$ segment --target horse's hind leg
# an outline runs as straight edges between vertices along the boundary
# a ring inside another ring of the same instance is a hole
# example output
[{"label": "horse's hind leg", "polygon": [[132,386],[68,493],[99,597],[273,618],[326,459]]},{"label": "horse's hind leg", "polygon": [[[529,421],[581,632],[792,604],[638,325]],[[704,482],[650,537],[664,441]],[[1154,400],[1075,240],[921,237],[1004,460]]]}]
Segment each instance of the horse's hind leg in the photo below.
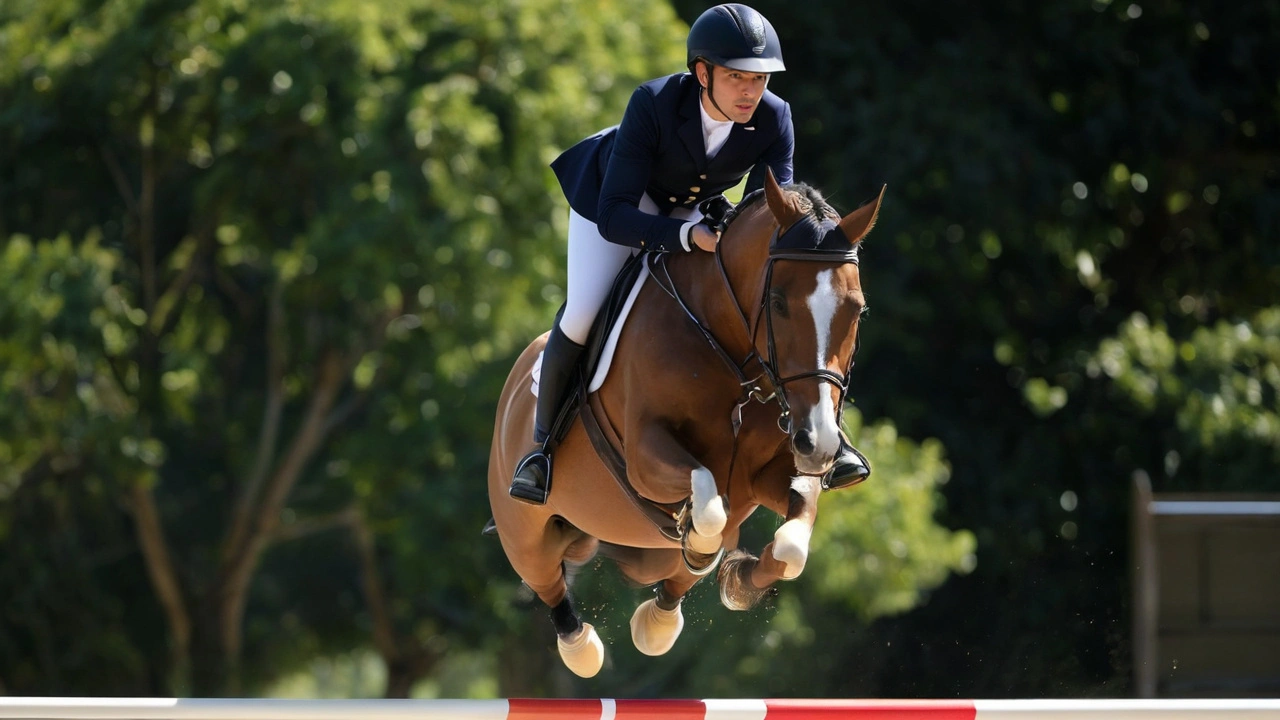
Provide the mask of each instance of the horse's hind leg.
[{"label": "horse's hind leg", "polygon": [[552,620],[557,636],[558,650],[566,666],[580,677],[591,677],[597,674],[603,665],[604,650],[602,642],[591,624],[582,622],[573,606],[567,583],[565,558],[583,562],[594,552],[595,542],[574,529],[565,527],[557,521],[550,521],[542,533],[532,533],[517,540],[515,533],[501,536],[507,556],[519,576],[551,610]]},{"label": "horse's hind leg", "polygon": [[551,608],[552,619],[557,635],[557,644],[562,660],[569,669],[579,676],[586,678],[596,676],[603,664],[604,650],[602,642],[591,624],[582,622],[572,604],[570,595],[566,592],[561,601]]},{"label": "horse's hind leg", "polygon": [[615,560],[624,574],[638,584],[651,585],[661,580],[656,597],[642,603],[635,611],[630,622],[634,646],[643,654],[654,656],[665,654],[675,643],[682,631],[684,622],[681,606],[683,597],[699,578],[688,572],[684,567],[680,551],[630,548],[611,548],[607,554]]}]

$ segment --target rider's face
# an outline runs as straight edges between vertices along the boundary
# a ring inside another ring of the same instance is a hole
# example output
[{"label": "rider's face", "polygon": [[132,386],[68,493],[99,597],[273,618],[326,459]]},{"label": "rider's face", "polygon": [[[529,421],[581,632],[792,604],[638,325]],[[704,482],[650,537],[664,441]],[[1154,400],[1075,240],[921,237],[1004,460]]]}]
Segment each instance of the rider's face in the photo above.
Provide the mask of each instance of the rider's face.
[{"label": "rider's face", "polygon": [[714,74],[714,82],[710,82],[707,74],[709,65],[699,62],[696,66],[699,80],[704,88],[711,84],[714,103],[704,92],[703,105],[712,118],[719,121],[731,120],[737,123],[745,123],[750,121],[766,88],[769,78],[769,73],[755,73],[717,66],[711,66],[711,70]]}]

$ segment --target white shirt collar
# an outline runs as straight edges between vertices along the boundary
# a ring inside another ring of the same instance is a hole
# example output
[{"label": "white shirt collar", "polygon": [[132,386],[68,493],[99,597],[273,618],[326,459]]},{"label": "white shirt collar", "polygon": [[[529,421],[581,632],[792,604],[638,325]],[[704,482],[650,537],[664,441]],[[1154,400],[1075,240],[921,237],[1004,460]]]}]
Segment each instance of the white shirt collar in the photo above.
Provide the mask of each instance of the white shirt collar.
[{"label": "white shirt collar", "polygon": [[727,139],[734,123],[732,120],[719,121],[712,119],[704,106],[700,95],[698,104],[701,117],[704,142],[707,158],[713,158],[722,147]]}]

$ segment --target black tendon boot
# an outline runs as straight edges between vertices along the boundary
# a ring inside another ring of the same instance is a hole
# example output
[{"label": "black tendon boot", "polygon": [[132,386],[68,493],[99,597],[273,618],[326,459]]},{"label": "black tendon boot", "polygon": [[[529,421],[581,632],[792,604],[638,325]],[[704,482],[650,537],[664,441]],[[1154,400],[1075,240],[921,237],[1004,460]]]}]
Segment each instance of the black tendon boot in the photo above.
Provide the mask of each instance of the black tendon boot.
[{"label": "black tendon boot", "polygon": [[852,446],[841,431],[840,440],[840,448],[835,459],[833,466],[823,481],[824,490],[833,490],[855,485],[867,479],[871,472],[869,463],[865,456]]},{"label": "black tendon boot", "polygon": [[533,440],[541,446],[522,459],[517,467],[509,492],[513,498],[534,504],[545,504],[550,488],[551,463],[550,459],[551,435],[565,398],[568,394],[584,346],[574,342],[562,332],[557,318],[544,349],[536,408]]}]

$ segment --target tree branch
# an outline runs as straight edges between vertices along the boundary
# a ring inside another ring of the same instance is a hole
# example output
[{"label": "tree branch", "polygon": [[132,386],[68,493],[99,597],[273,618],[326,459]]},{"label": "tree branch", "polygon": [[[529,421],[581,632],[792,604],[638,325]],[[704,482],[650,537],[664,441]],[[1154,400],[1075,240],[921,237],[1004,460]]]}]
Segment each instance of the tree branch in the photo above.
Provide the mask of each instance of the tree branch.
[{"label": "tree branch", "polygon": [[383,589],[383,584],[377,563],[373,537],[362,513],[357,510],[351,527],[360,560],[362,586],[373,626],[372,631],[374,643],[385,664],[390,667],[400,659],[400,652],[395,639],[395,632],[391,616]]},{"label": "tree branch", "polygon": [[292,541],[321,532],[342,527],[352,527],[359,519],[358,511],[354,508],[348,508],[341,511],[325,515],[305,518],[276,529],[269,540],[270,544]]},{"label": "tree branch", "polygon": [[[143,287],[144,310],[150,315],[154,311],[157,294],[155,256],[155,210],[157,173],[155,159],[154,140],[144,136],[142,147],[142,170],[140,196],[140,231],[139,235],[141,276]],[[154,122],[154,119],[148,116],[149,121]]]},{"label": "tree branch", "polygon": [[235,306],[241,317],[248,318],[253,314],[254,300],[242,289],[236,283],[234,279],[229,276],[219,267],[215,264],[213,269],[214,281],[218,288],[226,294]]},{"label": "tree branch", "polygon": [[138,210],[137,202],[126,176],[118,161],[105,144],[99,143],[99,151],[120,195],[124,202],[129,213],[136,215]]},{"label": "tree branch", "polygon": [[237,546],[228,547],[220,576],[220,626],[223,648],[232,664],[239,655],[241,640],[240,628],[251,578],[261,556],[276,528],[286,499],[308,462],[312,459],[326,435],[325,426],[329,412],[348,375],[348,366],[338,350],[329,349],[322,357],[313,395],[300,427],[277,469],[267,483],[250,529]]},{"label": "tree branch", "polygon": [[159,297],[154,313],[150,319],[151,328],[156,337],[162,337],[171,332],[181,317],[181,311],[186,301],[186,291],[193,282],[200,267],[200,258],[213,246],[214,234],[211,228],[205,227],[198,233],[197,245],[190,260],[179,275]]},{"label": "tree branch", "polygon": [[242,549],[249,532],[254,506],[272,463],[275,453],[284,405],[283,381],[285,362],[283,347],[283,289],[278,283],[272,290],[268,312],[268,324],[265,335],[267,351],[267,385],[262,427],[253,465],[249,473],[247,481],[240,491],[231,520],[231,529],[225,549],[227,561]]},{"label": "tree branch", "polygon": [[135,531],[151,583],[165,615],[172,640],[173,669],[176,675],[175,682],[179,689],[188,683],[189,656],[191,636],[191,622],[184,600],[156,504],[151,491],[140,483],[134,483],[131,488],[128,505],[135,520]]}]

